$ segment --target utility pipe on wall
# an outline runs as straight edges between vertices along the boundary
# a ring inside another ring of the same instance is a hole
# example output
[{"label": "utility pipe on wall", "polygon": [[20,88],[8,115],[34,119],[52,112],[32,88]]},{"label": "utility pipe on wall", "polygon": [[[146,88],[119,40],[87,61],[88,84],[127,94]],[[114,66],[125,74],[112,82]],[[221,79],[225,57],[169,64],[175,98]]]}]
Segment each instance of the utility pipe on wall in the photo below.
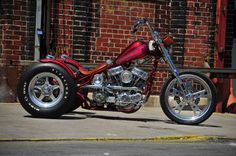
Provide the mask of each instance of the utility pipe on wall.
[{"label": "utility pipe on wall", "polygon": [[42,27],[41,23],[42,19],[42,0],[37,0],[36,3],[36,16],[35,31],[35,47],[34,60],[39,60],[40,58],[40,37],[42,34]]}]

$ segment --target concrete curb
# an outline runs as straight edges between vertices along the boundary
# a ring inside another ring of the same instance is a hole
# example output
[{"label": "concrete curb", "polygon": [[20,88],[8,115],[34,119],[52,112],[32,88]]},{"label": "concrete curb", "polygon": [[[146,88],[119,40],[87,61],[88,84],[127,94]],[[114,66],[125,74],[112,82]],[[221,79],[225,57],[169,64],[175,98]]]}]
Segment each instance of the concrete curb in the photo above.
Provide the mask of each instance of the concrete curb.
[{"label": "concrete curb", "polygon": [[0,142],[20,142],[25,141],[34,142],[53,141],[143,141],[162,142],[193,142],[212,141],[236,141],[236,138],[221,137],[215,136],[204,136],[192,135],[188,136],[188,135],[186,136],[163,136],[159,137],[143,138],[0,138]]}]

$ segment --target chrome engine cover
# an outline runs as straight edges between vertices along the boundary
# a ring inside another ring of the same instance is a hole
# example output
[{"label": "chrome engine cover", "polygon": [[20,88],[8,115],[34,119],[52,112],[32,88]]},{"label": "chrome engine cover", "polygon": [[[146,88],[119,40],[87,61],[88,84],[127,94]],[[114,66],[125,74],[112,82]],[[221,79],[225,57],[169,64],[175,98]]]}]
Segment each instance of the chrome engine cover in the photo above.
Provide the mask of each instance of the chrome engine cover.
[{"label": "chrome engine cover", "polygon": [[107,74],[104,73],[95,75],[90,85],[85,85],[84,88],[92,89],[93,91],[93,100],[97,106],[102,106],[106,104],[110,104],[122,109],[123,109],[140,106],[142,104],[145,97],[142,94],[145,88],[146,82],[148,78],[148,73],[136,67],[130,69],[125,69],[121,66],[118,66],[107,70]]},{"label": "chrome engine cover", "polygon": [[126,104],[124,105],[131,103],[131,99],[129,95],[125,92],[120,94],[117,96],[116,104],[119,105],[121,105]]},{"label": "chrome engine cover", "polygon": [[136,67],[134,67],[131,72],[136,76],[146,81],[148,77],[148,73]]},{"label": "chrome engine cover", "polygon": [[140,93],[130,94],[126,92],[122,92],[124,93],[119,94],[116,99],[115,105],[124,107],[129,105],[130,104],[135,104],[139,103],[142,99],[142,95]]},{"label": "chrome engine cover", "polygon": [[104,92],[98,91],[99,92],[94,92],[93,95],[93,100],[97,102],[98,104],[102,104],[106,102],[106,94]]},{"label": "chrome engine cover", "polygon": [[94,75],[92,83],[93,85],[100,86],[103,84],[104,79],[104,75],[102,74],[97,74],[95,75]]},{"label": "chrome engine cover", "polygon": [[122,72],[120,76],[121,81],[124,83],[130,83],[132,80],[132,73],[130,71],[126,70]]},{"label": "chrome engine cover", "polygon": [[108,69],[108,73],[110,76],[114,76],[122,73],[124,70],[122,66],[118,66],[110,69]]}]

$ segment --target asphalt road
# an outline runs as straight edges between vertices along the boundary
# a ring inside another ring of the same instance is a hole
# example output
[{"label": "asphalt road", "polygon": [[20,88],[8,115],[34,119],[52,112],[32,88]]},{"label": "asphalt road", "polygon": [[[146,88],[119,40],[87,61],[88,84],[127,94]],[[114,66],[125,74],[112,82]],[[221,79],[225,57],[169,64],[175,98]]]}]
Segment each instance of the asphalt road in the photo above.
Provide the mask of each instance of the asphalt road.
[{"label": "asphalt road", "polygon": [[180,156],[198,156],[202,155],[207,156],[235,156],[236,150],[236,142],[194,142],[190,143],[184,142],[176,142],[172,143],[164,142],[150,142],[116,141],[59,141],[47,142],[41,141],[43,142],[0,142],[0,156],[7,156],[9,155],[14,156],[32,156],[30,155],[39,156],[55,156],[64,155],[71,156],[69,155],[84,156],[173,156],[171,155]]},{"label": "asphalt road", "polygon": [[160,108],[151,107],[147,108],[145,107],[133,114],[128,114],[115,112],[95,111],[90,111],[81,109],[77,109],[75,112],[65,115],[58,119],[50,119],[34,118],[27,113],[19,104],[0,104],[0,140],[23,139],[60,139],[107,138],[128,138],[126,139],[141,138],[166,137],[173,136],[208,136],[232,138],[236,139],[236,123],[235,125],[236,118],[236,114],[229,115],[215,113],[206,121],[199,125],[190,126],[186,125],[181,125],[171,122],[164,114]]}]

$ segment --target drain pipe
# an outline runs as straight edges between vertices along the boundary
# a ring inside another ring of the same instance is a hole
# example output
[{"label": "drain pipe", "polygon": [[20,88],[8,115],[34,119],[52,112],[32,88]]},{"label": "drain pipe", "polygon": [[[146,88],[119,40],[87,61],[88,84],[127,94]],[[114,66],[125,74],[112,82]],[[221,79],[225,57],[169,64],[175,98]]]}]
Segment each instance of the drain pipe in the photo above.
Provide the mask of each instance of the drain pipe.
[{"label": "drain pipe", "polygon": [[42,0],[37,0],[36,3],[36,16],[35,31],[35,47],[34,60],[36,61],[40,59],[40,38],[43,34],[42,27]]}]

